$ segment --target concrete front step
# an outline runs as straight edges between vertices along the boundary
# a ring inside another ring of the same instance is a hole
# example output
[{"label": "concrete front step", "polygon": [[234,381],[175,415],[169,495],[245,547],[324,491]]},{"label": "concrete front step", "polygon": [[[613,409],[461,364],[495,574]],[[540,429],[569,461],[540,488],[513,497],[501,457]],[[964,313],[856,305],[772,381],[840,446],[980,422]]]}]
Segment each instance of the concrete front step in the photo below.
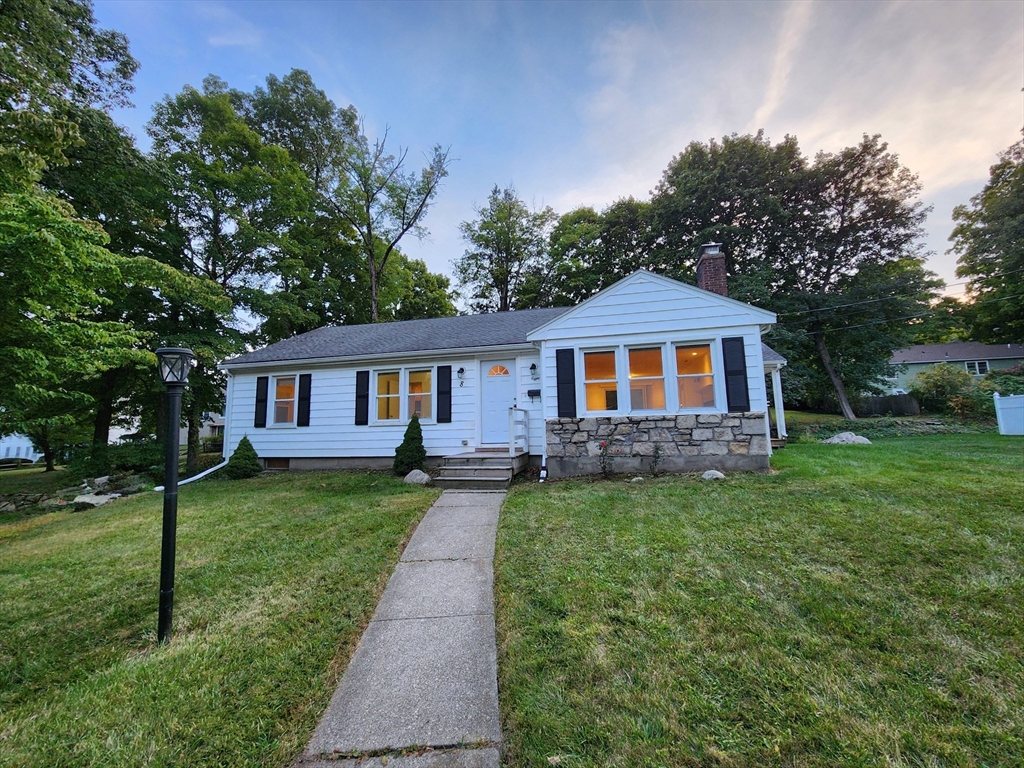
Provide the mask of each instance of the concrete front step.
[{"label": "concrete front step", "polygon": [[440,477],[453,476],[468,476],[484,478],[509,478],[513,475],[511,466],[502,467],[498,466],[488,466],[441,466],[440,471]]},{"label": "concrete front step", "polygon": [[512,464],[512,458],[508,455],[497,454],[493,456],[482,456],[478,454],[473,456],[454,456],[444,457],[443,465],[455,467],[464,466],[492,466],[511,468]]},{"label": "concrete front step", "polygon": [[434,478],[434,484],[444,489],[485,490],[504,490],[509,487],[511,478],[507,476],[503,478],[494,478],[460,475],[447,475]]}]

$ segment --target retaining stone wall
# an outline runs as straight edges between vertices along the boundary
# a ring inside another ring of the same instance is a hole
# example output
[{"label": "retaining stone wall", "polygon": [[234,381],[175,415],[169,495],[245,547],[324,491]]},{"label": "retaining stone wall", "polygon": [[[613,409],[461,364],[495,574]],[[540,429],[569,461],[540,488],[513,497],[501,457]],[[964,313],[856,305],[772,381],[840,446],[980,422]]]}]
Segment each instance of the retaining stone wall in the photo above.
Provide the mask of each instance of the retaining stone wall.
[{"label": "retaining stone wall", "polygon": [[601,443],[606,442],[611,472],[650,472],[656,445],[660,446],[659,471],[688,472],[715,469],[726,471],[767,471],[770,448],[763,411],[746,413],[663,416],[624,416],[552,419],[546,422],[547,465],[550,477],[601,473]]}]

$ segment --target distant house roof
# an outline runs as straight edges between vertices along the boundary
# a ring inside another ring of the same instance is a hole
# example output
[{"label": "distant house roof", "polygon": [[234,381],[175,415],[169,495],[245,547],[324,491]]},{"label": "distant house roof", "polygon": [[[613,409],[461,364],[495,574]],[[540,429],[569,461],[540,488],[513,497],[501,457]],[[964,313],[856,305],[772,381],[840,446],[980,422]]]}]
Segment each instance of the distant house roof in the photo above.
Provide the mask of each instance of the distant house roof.
[{"label": "distant house roof", "polygon": [[[360,325],[323,327],[279,342],[224,362],[223,366],[228,368],[244,365],[296,361],[378,357],[399,354],[442,352],[481,348],[528,345],[527,334],[572,308],[560,307]],[[763,359],[767,362],[785,363],[785,358],[762,344]]]},{"label": "distant house roof", "polygon": [[1010,344],[988,345],[976,342],[953,342],[945,344],[918,345],[894,351],[890,363],[895,364],[955,362],[1002,359],[1024,358],[1024,344]]}]

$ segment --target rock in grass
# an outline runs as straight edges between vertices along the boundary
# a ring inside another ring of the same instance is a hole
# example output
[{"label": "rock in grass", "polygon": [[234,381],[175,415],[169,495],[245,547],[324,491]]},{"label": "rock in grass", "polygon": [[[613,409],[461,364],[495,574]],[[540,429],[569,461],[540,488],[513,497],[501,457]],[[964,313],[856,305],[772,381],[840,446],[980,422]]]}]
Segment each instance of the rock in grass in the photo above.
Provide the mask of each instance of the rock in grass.
[{"label": "rock in grass", "polygon": [[865,444],[870,445],[871,441],[864,437],[857,435],[852,432],[843,432],[823,441],[823,443],[830,444]]},{"label": "rock in grass", "polygon": [[418,469],[414,469],[405,476],[404,481],[405,483],[422,485],[426,485],[430,483],[431,479],[430,475]]},{"label": "rock in grass", "polygon": [[115,498],[119,498],[121,494],[115,493],[113,494],[82,494],[74,498],[73,503],[78,510],[88,509],[97,507],[107,503]]},{"label": "rock in grass", "polygon": [[716,470],[709,470],[705,472],[701,476],[703,480],[720,480],[725,479],[725,475],[721,472]]},{"label": "rock in grass", "polygon": [[632,478],[629,482],[632,483],[641,483],[645,482],[645,478],[641,476],[637,476]]}]

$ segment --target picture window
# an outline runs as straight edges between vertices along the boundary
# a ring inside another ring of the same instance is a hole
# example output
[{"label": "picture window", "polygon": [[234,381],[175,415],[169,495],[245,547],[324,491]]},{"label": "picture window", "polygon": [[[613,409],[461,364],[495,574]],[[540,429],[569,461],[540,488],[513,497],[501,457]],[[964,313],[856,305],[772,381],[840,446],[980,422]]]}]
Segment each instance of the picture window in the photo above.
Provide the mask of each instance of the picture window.
[{"label": "picture window", "polygon": [[664,377],[661,347],[628,350],[630,399],[632,410],[664,410],[666,406]]},{"label": "picture window", "polygon": [[677,382],[680,408],[710,408],[715,406],[715,392],[711,350],[710,345],[689,345],[675,347]]},{"label": "picture window", "polygon": [[584,372],[586,403],[587,411],[613,411],[618,410],[617,382],[615,352],[610,351],[584,353]]}]

